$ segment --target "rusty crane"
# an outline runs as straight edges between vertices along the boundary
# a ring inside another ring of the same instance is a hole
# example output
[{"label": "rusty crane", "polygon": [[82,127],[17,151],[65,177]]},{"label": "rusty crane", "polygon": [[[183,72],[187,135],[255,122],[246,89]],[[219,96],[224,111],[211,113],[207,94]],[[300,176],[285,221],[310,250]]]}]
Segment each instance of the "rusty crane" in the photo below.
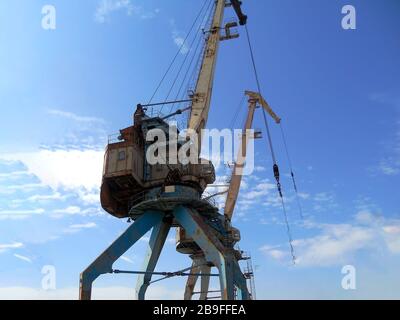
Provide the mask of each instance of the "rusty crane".
[{"label": "rusty crane", "polygon": [[[174,164],[165,159],[167,164],[151,164],[146,157],[147,152],[155,142],[146,139],[150,131],[156,129],[164,133],[168,141],[166,147],[180,149],[183,142],[172,142],[170,126],[166,119],[189,110],[188,128],[193,130],[201,136],[201,131],[206,127],[211,105],[212,91],[218,52],[220,42],[239,37],[231,30],[239,24],[233,21],[223,25],[224,11],[231,5],[238,16],[240,26],[247,24],[247,16],[242,12],[240,0],[212,0],[213,6],[211,17],[210,29],[203,32],[206,36],[195,88],[186,100],[138,105],[134,117],[132,126],[120,131],[117,141],[110,141],[106,149],[101,190],[101,204],[105,211],[118,218],[128,218],[134,222],[95,260],[80,274],[80,299],[85,300],[91,299],[92,284],[99,276],[109,273],[125,273],[112,268],[114,263],[151,229],[148,251],[144,258],[143,271],[125,272],[139,275],[136,289],[137,299],[143,299],[154,275],[169,277],[176,275],[188,276],[185,294],[185,299],[191,299],[197,278],[202,277],[202,293],[200,299],[207,299],[209,276],[219,276],[221,299],[226,300],[251,298],[247,285],[245,276],[240,269],[239,262],[242,258],[242,252],[235,249],[235,245],[240,239],[240,232],[230,224],[240,187],[241,175],[237,173],[241,170],[240,160],[236,163],[228,191],[224,214],[211,202],[202,196],[207,186],[215,182],[215,169],[211,162],[200,158],[200,150],[197,155],[199,161],[195,164]],[[192,260],[192,267],[176,273],[155,272],[155,268],[169,232],[172,227],[177,227],[177,251],[190,256]],[[255,108],[260,104],[279,124],[280,120],[258,92],[246,92],[249,98],[249,112],[245,129],[251,129]],[[188,102],[190,106],[165,117],[148,115],[148,107]],[[246,146],[250,136],[245,134],[242,138],[242,151],[238,154],[246,158]],[[211,267],[217,267],[218,275],[211,274]]]}]

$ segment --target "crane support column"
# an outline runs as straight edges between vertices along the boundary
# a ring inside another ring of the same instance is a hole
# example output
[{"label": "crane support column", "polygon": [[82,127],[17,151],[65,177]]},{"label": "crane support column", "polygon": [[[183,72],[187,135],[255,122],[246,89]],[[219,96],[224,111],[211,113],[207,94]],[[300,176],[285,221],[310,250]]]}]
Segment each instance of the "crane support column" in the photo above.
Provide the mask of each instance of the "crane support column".
[{"label": "crane support column", "polygon": [[194,240],[201,249],[204,254],[207,263],[210,263],[218,268],[219,272],[221,292],[221,296],[222,300],[235,300],[235,286],[244,292],[243,297],[249,296],[246,285],[244,288],[242,281],[238,281],[240,275],[243,276],[237,261],[234,256],[233,250],[224,247],[215,234],[211,231],[211,227],[207,225],[198,213],[190,209],[181,206],[174,209],[174,216],[177,222],[184,228],[187,235]]},{"label": "crane support column", "polygon": [[191,271],[192,275],[189,276],[187,282],[185,289],[185,293],[184,298],[186,300],[192,300],[195,287],[198,280],[199,274],[205,274],[201,276],[201,285],[200,300],[207,300],[207,295],[209,288],[210,276],[204,276],[210,274],[211,270],[210,266],[205,259],[204,255],[191,256],[193,262]]},{"label": "crane support column", "polygon": [[91,300],[92,284],[100,275],[104,274],[111,273],[113,264],[141,238],[153,227],[161,223],[165,214],[158,212],[150,212],[141,217],[134,223],[108,248],[84,271],[80,274],[80,300]]},{"label": "crane support column", "polygon": [[194,290],[198,279],[198,275],[200,272],[200,266],[203,262],[204,260],[205,262],[204,257],[199,258],[195,257],[193,257],[192,267],[190,271],[191,274],[188,278],[187,283],[185,288],[184,299],[185,300],[190,300],[192,299]]},{"label": "crane support column", "polygon": [[144,261],[142,270],[148,273],[144,274],[141,274],[138,276],[136,290],[137,300],[145,300],[145,294],[152,278],[152,272],[154,272],[155,268],[164,245],[171,227],[172,219],[165,218],[154,226],[150,239],[148,246],[148,250]]}]

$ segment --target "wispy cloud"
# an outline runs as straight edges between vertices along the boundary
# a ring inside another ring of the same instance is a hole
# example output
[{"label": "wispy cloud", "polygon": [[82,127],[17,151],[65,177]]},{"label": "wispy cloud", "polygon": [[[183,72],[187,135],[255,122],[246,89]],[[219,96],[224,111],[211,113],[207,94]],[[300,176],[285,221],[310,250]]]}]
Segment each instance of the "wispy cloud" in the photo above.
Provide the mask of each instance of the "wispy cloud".
[{"label": "wispy cloud", "polygon": [[97,227],[96,223],[92,222],[88,222],[90,223],[82,224],[75,224],[70,226],[69,228],[72,229],[90,229],[95,228]]},{"label": "wispy cloud", "polygon": [[[386,151],[387,155],[380,160],[378,166],[372,171],[377,171],[387,176],[396,176],[400,174],[400,120],[397,120],[396,125],[396,130],[393,137],[392,141],[385,143],[387,147]],[[377,94],[370,95],[370,100],[384,106],[387,106],[399,112],[400,112],[400,98],[397,94],[382,93]]]},{"label": "wispy cloud", "polygon": [[45,211],[42,207],[38,209],[20,210],[0,210],[0,219],[24,219],[30,217],[34,215],[40,215],[45,213]]},{"label": "wispy cloud", "polygon": [[145,10],[142,6],[133,4],[130,0],[101,0],[98,4],[95,13],[95,21],[99,23],[104,23],[108,20],[111,13],[119,11],[125,12],[129,16],[134,16],[144,20],[153,18],[160,12],[159,8],[151,11]]},{"label": "wispy cloud", "polygon": [[[293,245],[295,248],[297,259],[296,261],[299,266],[308,267],[321,267],[348,264],[356,261],[356,254],[363,250],[382,252],[384,250],[391,254],[400,254],[400,220],[383,218],[368,211],[360,211],[354,216],[354,220],[350,223],[340,224],[315,224],[311,223],[307,224],[308,228],[317,229],[320,233],[312,237],[294,240]],[[259,249],[267,256],[281,262],[287,262],[290,256],[288,251],[284,245],[273,246],[265,245]]]},{"label": "wispy cloud", "polygon": [[79,224],[75,224],[71,225],[63,231],[65,232],[63,233],[69,234],[73,234],[79,232],[83,230],[92,229],[97,227],[97,224],[93,222],[88,222],[90,223]]},{"label": "wispy cloud", "polygon": [[102,119],[95,117],[90,117],[80,116],[74,113],[55,109],[50,109],[46,112],[51,115],[60,117],[74,121],[82,123],[104,123],[106,122]]},{"label": "wispy cloud", "polygon": [[80,207],[74,206],[69,206],[69,207],[61,209],[54,210],[53,213],[56,214],[64,214],[73,215],[80,214],[82,210],[81,209]]},{"label": "wispy cloud", "polygon": [[41,183],[24,183],[22,184],[18,184],[5,186],[1,185],[0,188],[0,194],[12,194],[16,192],[16,191],[25,192],[30,192],[36,190],[41,189],[46,187],[47,186]]},{"label": "wispy cloud", "polygon": [[14,258],[15,256],[16,258],[29,263],[32,263],[32,260],[28,257],[18,254],[14,254]]},{"label": "wispy cloud", "polygon": [[19,242],[16,242],[12,243],[0,244],[0,253],[2,253],[9,250],[14,249],[22,248],[24,245],[23,243]]},{"label": "wispy cloud", "polygon": [[128,263],[133,264],[134,264],[134,261],[126,256],[121,256],[121,258],[120,259]]},{"label": "wispy cloud", "polygon": [[184,55],[188,53],[190,49],[188,45],[185,42],[185,37],[184,37],[182,32],[180,32],[177,28],[176,23],[174,19],[172,19],[171,18],[170,23],[172,30],[172,38],[175,44],[179,49],[180,47],[180,53]]},{"label": "wispy cloud", "polygon": [[13,171],[15,172],[4,173],[0,173],[0,179],[8,179],[6,180],[14,179],[18,179],[26,177],[30,175],[29,172],[25,171]]},{"label": "wispy cloud", "polygon": [[67,199],[69,195],[63,195],[59,192],[53,192],[55,193],[45,194],[35,194],[23,199],[14,199],[13,198],[12,203],[17,204],[22,204],[28,202],[47,202],[51,201],[56,200],[62,201]]}]

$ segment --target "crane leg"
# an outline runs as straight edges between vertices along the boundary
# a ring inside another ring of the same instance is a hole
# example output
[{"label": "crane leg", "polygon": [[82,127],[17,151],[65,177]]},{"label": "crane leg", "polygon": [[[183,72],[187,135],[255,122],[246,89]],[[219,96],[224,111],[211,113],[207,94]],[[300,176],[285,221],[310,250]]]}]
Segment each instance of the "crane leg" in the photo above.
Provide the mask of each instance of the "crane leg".
[{"label": "crane leg", "polygon": [[200,269],[199,265],[198,260],[197,258],[193,258],[192,267],[190,273],[192,274],[188,277],[185,289],[184,300],[190,300],[193,298],[193,294],[198,278],[198,274],[200,273]]},{"label": "crane leg", "polygon": [[152,277],[151,271],[153,273],[155,268],[164,245],[171,227],[172,220],[166,221],[164,219],[154,226],[150,239],[146,256],[144,261],[142,270],[150,273],[139,275],[137,281],[136,290],[136,294],[137,300],[145,300],[145,294],[150,284]]},{"label": "crane leg", "polygon": [[128,250],[154,226],[162,222],[164,215],[163,213],[155,212],[148,212],[138,219],[120,236],[86,269],[80,274],[80,300],[91,300],[92,284],[100,275],[112,272],[112,266],[116,260],[117,260]]},{"label": "crane leg", "polygon": [[234,300],[235,296],[234,287],[234,258],[233,254],[227,254],[225,248],[213,232],[211,228],[205,223],[200,215],[194,211],[181,206],[174,209],[174,215],[176,220],[185,230],[187,236],[192,238],[199,246],[205,254],[206,261],[211,263],[218,268],[220,276],[221,296],[222,300]]},{"label": "crane leg", "polygon": [[201,287],[200,300],[205,301],[206,299],[207,301],[209,288],[210,278],[209,274],[211,273],[211,267],[208,265],[203,265],[201,268],[201,275],[202,273],[201,282]]},{"label": "crane leg", "polygon": [[247,282],[246,279],[241,271],[240,267],[237,261],[235,261],[234,264],[234,273],[235,283],[237,287],[237,295],[238,295],[237,299],[240,300],[249,300],[251,299],[249,291],[247,286]]}]

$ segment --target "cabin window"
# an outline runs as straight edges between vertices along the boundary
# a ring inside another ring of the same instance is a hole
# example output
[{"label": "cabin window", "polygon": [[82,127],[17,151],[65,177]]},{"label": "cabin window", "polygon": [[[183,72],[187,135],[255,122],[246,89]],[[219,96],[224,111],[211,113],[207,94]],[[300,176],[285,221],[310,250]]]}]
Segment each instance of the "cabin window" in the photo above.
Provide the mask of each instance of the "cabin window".
[{"label": "cabin window", "polygon": [[126,155],[125,151],[119,151],[118,156],[118,160],[121,161],[125,160],[126,159]]}]

